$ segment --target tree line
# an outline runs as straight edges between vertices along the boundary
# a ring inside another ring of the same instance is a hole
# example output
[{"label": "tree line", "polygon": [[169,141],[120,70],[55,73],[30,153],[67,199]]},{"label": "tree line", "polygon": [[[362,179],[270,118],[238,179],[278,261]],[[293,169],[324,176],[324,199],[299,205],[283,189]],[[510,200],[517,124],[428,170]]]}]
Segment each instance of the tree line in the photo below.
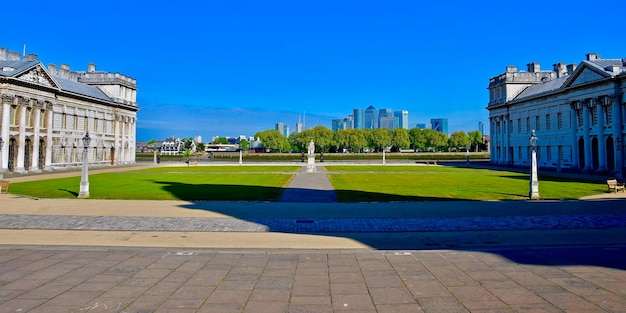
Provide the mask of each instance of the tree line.
[{"label": "tree line", "polygon": [[429,129],[413,128],[409,130],[398,128],[391,130],[382,128],[370,130],[366,129],[344,129],[333,131],[323,126],[317,126],[299,133],[293,133],[286,137],[277,130],[268,130],[257,132],[254,137],[259,139],[267,152],[306,152],[308,144],[313,139],[316,152],[341,152],[345,151],[356,152],[379,152],[386,148],[394,152],[410,149],[414,151],[460,151],[466,149],[478,152],[482,145],[482,134],[477,130],[466,132],[459,131],[452,133],[449,137],[444,133]]}]

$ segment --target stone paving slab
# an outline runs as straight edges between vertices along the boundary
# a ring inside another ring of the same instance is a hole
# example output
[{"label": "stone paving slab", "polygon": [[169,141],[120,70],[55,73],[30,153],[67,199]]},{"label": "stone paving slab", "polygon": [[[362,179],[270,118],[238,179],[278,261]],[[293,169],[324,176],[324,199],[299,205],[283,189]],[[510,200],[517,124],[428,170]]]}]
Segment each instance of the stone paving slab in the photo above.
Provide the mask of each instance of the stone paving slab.
[{"label": "stone paving slab", "polygon": [[581,310],[587,312],[624,312],[626,308],[626,246],[594,246],[504,249],[473,251],[443,250],[421,251],[261,250],[237,250],[138,248],[0,247],[0,312],[123,312],[127,313],[166,312],[485,312],[561,312]]},{"label": "stone paving slab", "polygon": [[516,216],[495,218],[489,217],[424,218],[380,219],[292,219],[252,218],[244,220],[233,218],[171,217],[127,217],[105,216],[66,216],[0,214],[0,229],[26,229],[73,230],[152,231],[205,232],[281,232],[298,234],[302,233],[379,232],[437,232],[523,230],[583,229],[626,228],[626,215],[586,215],[542,216]]}]

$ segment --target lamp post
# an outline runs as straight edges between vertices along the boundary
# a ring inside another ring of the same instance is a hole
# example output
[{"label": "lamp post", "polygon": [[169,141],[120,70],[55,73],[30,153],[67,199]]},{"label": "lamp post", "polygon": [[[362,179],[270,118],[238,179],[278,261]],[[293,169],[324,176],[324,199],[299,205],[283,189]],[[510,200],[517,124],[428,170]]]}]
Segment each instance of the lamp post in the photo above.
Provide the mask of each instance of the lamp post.
[{"label": "lamp post", "polygon": [[91,139],[89,136],[88,131],[82,139],[84,148],[83,157],[83,163],[81,179],[80,186],[80,190],[78,198],[89,198],[89,191],[88,168],[88,149]]},{"label": "lamp post", "polygon": [[529,140],[531,148],[531,162],[530,185],[530,190],[529,195],[530,199],[539,199],[538,174],[536,152],[537,141],[538,139],[535,134],[535,130],[531,130],[531,136]]},{"label": "lamp post", "polygon": [[2,138],[0,136],[0,180],[4,179],[3,178],[3,170],[4,172],[3,163],[3,157],[2,159],[3,154],[2,151],[4,142]]}]

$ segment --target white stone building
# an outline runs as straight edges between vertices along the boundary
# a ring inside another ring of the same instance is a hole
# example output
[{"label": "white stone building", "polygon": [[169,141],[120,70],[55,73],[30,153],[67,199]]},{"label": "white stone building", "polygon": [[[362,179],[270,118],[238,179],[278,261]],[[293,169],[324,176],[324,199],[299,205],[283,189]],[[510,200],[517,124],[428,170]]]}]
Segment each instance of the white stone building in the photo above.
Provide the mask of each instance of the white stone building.
[{"label": "white stone building", "polygon": [[27,55],[22,57],[19,53],[0,48],[0,137],[3,141],[0,167],[6,173],[16,172],[21,173],[45,171],[80,166],[83,160],[84,148],[81,140],[87,132],[92,139],[87,154],[89,166],[98,166],[135,163],[136,124],[138,107],[136,101],[137,84],[135,79],[116,73],[96,71],[96,66],[90,63],[86,72],[71,71],[69,65],[63,64],[59,68],[51,63],[47,68],[38,60],[36,55]]},{"label": "white stone building", "polygon": [[539,139],[537,151],[538,165],[545,168],[568,169],[575,171],[606,173],[621,177],[624,164],[624,123],[626,119],[625,99],[626,85],[626,59],[602,59],[598,54],[589,54],[579,65],[559,63],[553,65],[553,70],[541,71],[539,63],[528,63],[528,71],[517,71],[516,66],[508,66],[505,73],[491,78],[489,85],[490,100],[487,107],[489,111],[491,146],[491,163],[520,166],[529,166],[530,154],[529,139],[531,130],[535,130]]}]

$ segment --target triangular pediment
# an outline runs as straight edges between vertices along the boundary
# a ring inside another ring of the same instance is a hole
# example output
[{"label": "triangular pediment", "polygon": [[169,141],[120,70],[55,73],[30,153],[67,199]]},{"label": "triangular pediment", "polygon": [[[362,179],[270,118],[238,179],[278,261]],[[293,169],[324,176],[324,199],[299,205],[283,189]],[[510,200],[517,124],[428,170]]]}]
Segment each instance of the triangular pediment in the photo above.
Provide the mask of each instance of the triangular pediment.
[{"label": "triangular pediment", "polygon": [[42,65],[41,63],[37,63],[32,67],[26,70],[22,73],[15,77],[18,79],[41,85],[55,88],[59,88],[58,84],[51,76]]},{"label": "triangular pediment", "polygon": [[564,85],[564,87],[571,87],[581,85],[611,77],[611,75],[602,69],[586,62],[582,62],[581,64],[575,71],[568,79]]}]

